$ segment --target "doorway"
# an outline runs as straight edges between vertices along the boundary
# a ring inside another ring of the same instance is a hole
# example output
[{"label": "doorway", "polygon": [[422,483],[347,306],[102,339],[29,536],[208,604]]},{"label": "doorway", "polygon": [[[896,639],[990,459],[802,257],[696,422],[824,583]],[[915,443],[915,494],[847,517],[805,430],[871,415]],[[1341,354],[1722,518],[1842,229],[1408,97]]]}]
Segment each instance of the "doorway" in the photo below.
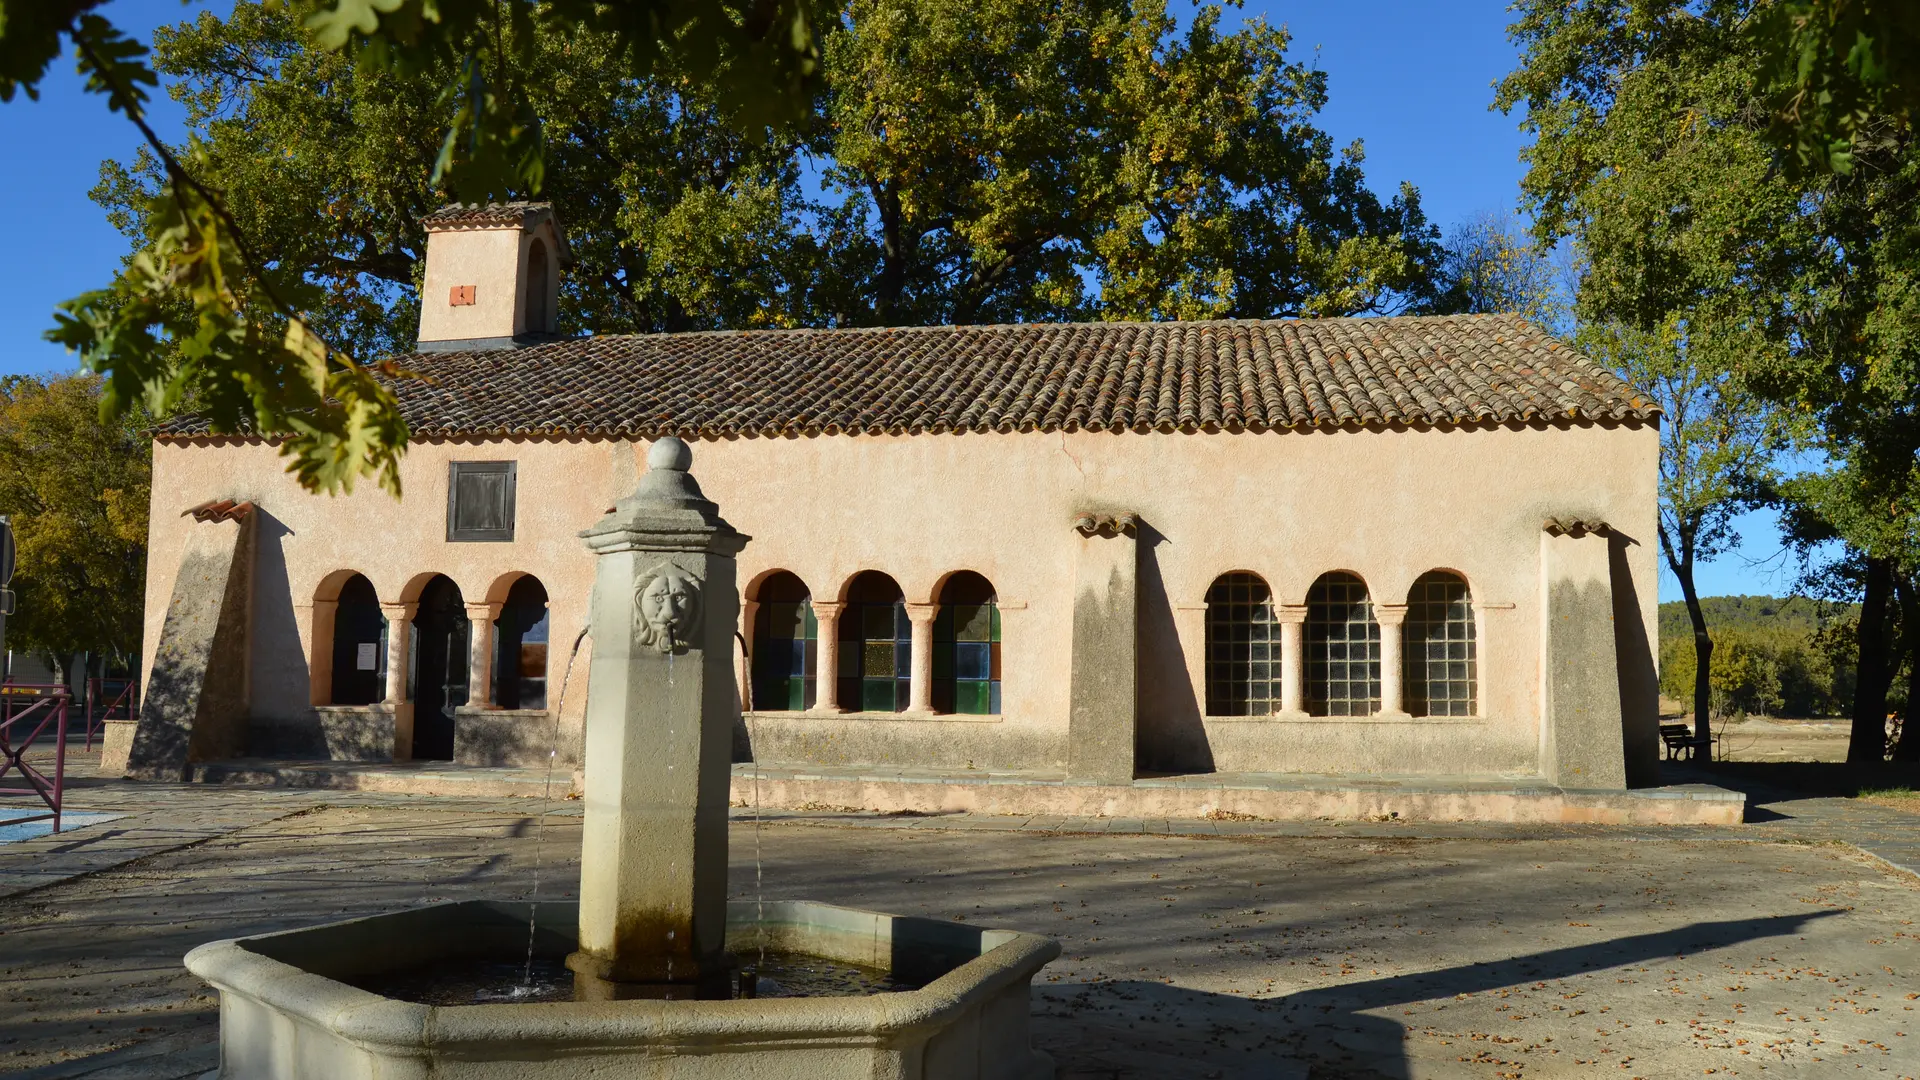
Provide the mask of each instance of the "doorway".
[{"label": "doorway", "polygon": [[470,628],[462,595],[452,579],[437,575],[424,587],[411,628],[408,700],[414,703],[412,757],[417,760],[452,760],[455,729],[454,711],[468,701]]}]

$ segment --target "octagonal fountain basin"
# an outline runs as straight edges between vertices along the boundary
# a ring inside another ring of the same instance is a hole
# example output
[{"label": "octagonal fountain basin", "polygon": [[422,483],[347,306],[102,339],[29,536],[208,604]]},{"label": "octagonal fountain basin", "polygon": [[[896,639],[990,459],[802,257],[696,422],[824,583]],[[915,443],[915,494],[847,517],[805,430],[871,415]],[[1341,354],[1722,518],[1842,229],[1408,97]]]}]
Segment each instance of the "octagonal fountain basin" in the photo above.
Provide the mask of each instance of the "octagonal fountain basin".
[{"label": "octagonal fountain basin", "polygon": [[[187,967],[220,991],[221,1080],[517,1080],[594,1078],[808,1080],[1033,1080],[1054,1075],[1051,1058],[1029,1047],[1029,980],[1060,952],[1053,940],[1023,933],[797,901],[730,903],[726,946],[751,971],[765,949],[774,977],[756,983],[762,996],[732,1000],[511,1001],[529,943],[529,905],[471,900],[202,945],[186,956]],[[575,947],[576,904],[539,903],[532,935],[536,969],[566,976],[558,961]],[[785,996],[810,973],[828,972],[814,992],[838,996]],[[423,1000],[478,1000],[479,1004],[424,1004]]]}]

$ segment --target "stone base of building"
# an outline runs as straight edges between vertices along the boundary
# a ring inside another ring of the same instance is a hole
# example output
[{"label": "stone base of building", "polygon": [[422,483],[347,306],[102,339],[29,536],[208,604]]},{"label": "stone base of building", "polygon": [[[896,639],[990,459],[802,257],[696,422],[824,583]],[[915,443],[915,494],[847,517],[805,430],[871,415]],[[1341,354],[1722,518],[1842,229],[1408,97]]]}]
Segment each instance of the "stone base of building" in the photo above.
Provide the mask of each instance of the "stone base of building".
[{"label": "stone base of building", "polygon": [[1558,787],[1536,779],[1338,776],[1291,774],[1215,773],[1137,779],[1127,785],[1076,781],[1058,774],[840,769],[735,766],[731,792],[734,804],[775,809],[841,808],[892,813],[945,813],[1141,819],[1295,820],[1550,823],[1634,825],[1736,825],[1744,822],[1745,794],[1704,783],[1633,789],[1589,790]]},{"label": "stone base of building", "polygon": [[[1125,785],[1076,781],[1057,773],[811,767],[735,765],[730,796],[735,806],[796,810],[824,808],[914,814],[965,813],[1072,818],[1478,822],[1643,825],[1737,825],[1744,821],[1745,794],[1704,783],[1609,791],[1563,788],[1536,779],[1403,777],[1222,773],[1142,778]],[[197,782],[447,796],[562,798],[579,789],[579,774],[567,768],[481,768],[445,762],[378,763],[241,760],[196,764],[192,778]]]}]

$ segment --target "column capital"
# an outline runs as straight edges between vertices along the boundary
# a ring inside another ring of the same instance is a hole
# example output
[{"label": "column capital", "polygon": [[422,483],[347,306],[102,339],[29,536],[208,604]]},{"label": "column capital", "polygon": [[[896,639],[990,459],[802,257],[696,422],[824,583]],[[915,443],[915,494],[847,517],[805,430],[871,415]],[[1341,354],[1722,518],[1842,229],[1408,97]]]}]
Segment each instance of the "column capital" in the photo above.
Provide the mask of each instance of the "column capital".
[{"label": "column capital", "polygon": [[848,605],[844,602],[834,601],[810,601],[810,605],[817,620],[824,619],[836,619]]},{"label": "column capital", "polygon": [[919,603],[907,602],[905,606],[910,620],[914,622],[931,621],[936,617],[940,606],[936,603]]},{"label": "column capital", "polygon": [[467,601],[465,606],[469,619],[474,620],[483,619],[489,623],[498,619],[504,606],[504,602],[479,602]]},{"label": "column capital", "polygon": [[416,614],[418,606],[417,602],[396,602],[380,601],[379,605],[383,614],[391,621],[397,618],[403,620],[409,620]]},{"label": "column capital", "polygon": [[1375,603],[1373,607],[1376,621],[1382,625],[1399,625],[1404,622],[1408,611],[1408,604],[1381,604]]},{"label": "column capital", "polygon": [[1307,605],[1299,605],[1281,604],[1274,607],[1275,616],[1277,621],[1283,624],[1301,624],[1306,621],[1309,609]]}]

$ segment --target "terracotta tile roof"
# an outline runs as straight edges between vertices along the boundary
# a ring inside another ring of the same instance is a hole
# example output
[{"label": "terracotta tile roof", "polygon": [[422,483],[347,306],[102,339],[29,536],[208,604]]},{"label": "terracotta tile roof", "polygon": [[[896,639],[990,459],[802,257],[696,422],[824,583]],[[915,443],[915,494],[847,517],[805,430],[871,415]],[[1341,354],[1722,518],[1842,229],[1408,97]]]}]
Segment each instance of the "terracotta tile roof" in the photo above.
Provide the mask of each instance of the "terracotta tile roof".
[{"label": "terracotta tile roof", "polygon": [[421,223],[429,232],[441,229],[502,227],[511,226],[530,227],[539,217],[552,215],[552,203],[516,201],[496,204],[450,204],[419,218]]},{"label": "terracotta tile roof", "polygon": [[[1615,375],[1516,315],[1169,323],[1040,324],[926,328],[716,332],[579,338],[516,349],[418,354],[400,362],[421,376],[395,385],[404,415],[416,435],[552,434],[624,437],[1068,430],[1183,431],[1341,428],[1385,425],[1452,426],[1517,422],[1638,422],[1659,412]],[[192,435],[206,429],[190,420],[169,425],[163,434]]]}]

